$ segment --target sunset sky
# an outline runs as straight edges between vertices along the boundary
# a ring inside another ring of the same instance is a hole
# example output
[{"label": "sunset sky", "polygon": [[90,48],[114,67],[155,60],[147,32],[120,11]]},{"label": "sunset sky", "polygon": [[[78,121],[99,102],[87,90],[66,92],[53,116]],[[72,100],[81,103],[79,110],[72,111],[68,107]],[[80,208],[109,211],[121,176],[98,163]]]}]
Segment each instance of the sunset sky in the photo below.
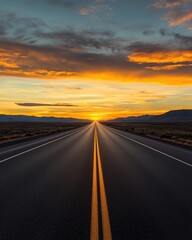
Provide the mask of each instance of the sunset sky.
[{"label": "sunset sky", "polygon": [[0,2],[0,102],[1,106],[0,114],[47,116],[84,118],[96,120],[146,114],[159,114],[174,109],[191,109],[192,95],[192,0],[82,0],[7,0]]}]

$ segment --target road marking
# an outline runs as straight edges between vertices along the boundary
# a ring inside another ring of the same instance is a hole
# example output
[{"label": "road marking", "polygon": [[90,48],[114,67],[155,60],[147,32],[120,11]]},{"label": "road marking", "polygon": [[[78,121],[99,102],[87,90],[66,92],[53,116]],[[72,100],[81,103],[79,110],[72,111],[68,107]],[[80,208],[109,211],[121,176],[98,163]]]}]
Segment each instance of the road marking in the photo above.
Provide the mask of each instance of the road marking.
[{"label": "road marking", "polygon": [[73,132],[63,136],[59,138],[55,139],[51,141],[38,146],[22,152],[14,155],[10,157],[6,158],[2,160],[0,160],[0,163],[2,163],[14,158],[22,155],[26,153],[30,152],[34,150],[50,144],[54,142],[58,141],[69,136],[70,136],[75,133],[79,131],[78,130]]},{"label": "road marking", "polygon": [[[97,178],[99,177],[100,194],[101,208],[102,225],[103,239],[106,240],[112,240],[112,236],[109,217],[107,201],[104,182],[103,174],[102,169],[100,153],[98,139],[97,131],[95,125],[94,136],[94,145],[93,166],[93,172],[92,193],[92,202],[91,221],[91,225],[90,240],[99,240],[99,232],[98,205],[98,195]],[[98,171],[97,168],[97,164],[98,166]]]},{"label": "road marking", "polygon": [[96,129],[95,127],[94,134],[94,147],[93,164],[93,171],[92,188],[92,202],[91,219],[91,228],[90,239],[93,240],[99,240],[99,234],[98,217],[98,198],[97,181],[97,158],[96,153],[97,155],[96,149],[97,147],[96,142],[97,144],[96,137]]},{"label": "road marking", "polygon": [[116,133],[116,134],[125,138],[131,141],[141,145],[145,147],[161,154],[168,157],[173,159],[177,161],[190,167],[192,167],[192,164],[186,162],[170,155],[165,153],[161,151],[151,147],[147,145],[137,141],[131,138],[117,132],[118,131],[112,130],[112,132]]},{"label": "road marking", "polygon": [[[21,149],[24,147],[22,146],[16,147],[14,148],[15,145],[12,146],[14,147],[9,150],[2,151],[1,150],[0,155],[7,154],[10,152]],[[46,140],[43,135],[42,135],[39,141],[37,141],[34,143],[25,144],[25,147],[29,147],[34,144],[38,144],[44,142]],[[89,126],[85,126],[81,127],[81,130],[89,130],[87,129],[91,128],[92,124],[87,125]],[[50,137],[51,139],[55,136],[53,135],[54,136],[49,136],[47,137],[49,141]],[[62,136],[64,136],[63,133]],[[78,128],[77,130],[79,130]],[[60,133],[59,135],[61,135]]]},{"label": "road marking", "polygon": [[102,219],[103,235],[103,239],[106,240],[112,240],[112,237],[110,223],[108,209],[107,201],[106,196],[104,181],[103,176],[101,161],[100,154],[98,139],[97,133],[96,131],[97,145],[97,150],[98,164],[99,178],[100,188],[101,206]]}]

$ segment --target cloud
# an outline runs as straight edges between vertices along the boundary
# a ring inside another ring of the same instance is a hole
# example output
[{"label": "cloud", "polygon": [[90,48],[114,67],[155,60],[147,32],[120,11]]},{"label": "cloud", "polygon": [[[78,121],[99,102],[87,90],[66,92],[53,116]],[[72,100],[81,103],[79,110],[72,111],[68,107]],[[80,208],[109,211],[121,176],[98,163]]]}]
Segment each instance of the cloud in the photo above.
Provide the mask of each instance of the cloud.
[{"label": "cloud", "polygon": [[151,30],[145,30],[144,32],[143,30],[143,35],[147,36],[151,36],[151,35],[155,34],[155,31]]},{"label": "cloud", "polygon": [[137,93],[136,96],[138,96],[138,95],[143,98],[143,97],[146,98],[152,98],[163,99],[167,97],[164,95],[158,95],[152,92],[145,91],[141,91]]},{"label": "cloud", "polygon": [[44,88],[49,89],[57,89],[57,87],[53,86],[45,85],[47,86],[43,86]]},{"label": "cloud", "polygon": [[168,20],[168,24],[171,28],[172,27],[180,25],[187,27],[189,28],[187,29],[191,29],[192,23],[192,7],[191,9],[192,0],[178,0],[170,1],[164,0],[160,0],[156,2],[152,5],[156,8],[163,8],[168,9],[168,11],[165,16],[165,20]]},{"label": "cloud", "polygon": [[30,107],[38,107],[42,106],[55,107],[76,107],[79,105],[75,105],[67,103],[57,103],[53,104],[41,103],[14,103],[19,106]]},{"label": "cloud", "polygon": [[117,38],[114,37],[114,33],[110,31],[102,31],[102,32],[90,30],[84,30],[79,32],[71,30],[61,30],[63,31],[43,32],[37,31],[36,34],[37,37],[42,39],[58,41],[58,44],[63,48],[79,52],[84,51],[88,48],[94,48],[95,50],[106,49],[110,50],[111,51],[119,51],[121,47],[121,43],[124,40]]},{"label": "cloud", "polygon": [[112,2],[116,2],[118,0],[95,0],[96,3],[103,3]]},{"label": "cloud", "polygon": [[18,52],[14,52],[7,50],[1,49],[0,47],[0,70],[3,69],[18,69],[19,67],[19,65],[13,60],[19,57],[24,57]]},{"label": "cloud", "polygon": [[165,29],[161,29],[160,32],[161,36],[165,37],[165,36],[169,37],[173,37],[172,42],[174,39],[175,44],[176,42],[180,48],[191,49],[192,49],[192,36],[189,36],[183,35],[179,33],[173,32],[169,32]]},{"label": "cloud", "polygon": [[[184,70],[179,72],[175,70],[174,71],[171,78],[159,75],[157,76],[153,70],[146,68],[148,67],[157,65],[156,62],[155,55],[153,55],[153,63],[149,63],[147,58],[151,58],[150,53],[152,54],[156,52],[162,52],[161,58],[163,59],[163,53],[169,50],[162,46],[164,45],[157,45],[155,50],[155,44],[150,45],[140,42],[140,46],[138,42],[130,44],[127,48],[127,51],[116,53],[112,52],[111,54],[82,52],[74,52],[59,46],[37,46],[20,43],[9,42],[5,41],[0,41],[1,48],[3,49],[4,53],[8,52],[9,53],[6,60],[8,62],[12,62],[18,66],[17,68],[12,68],[8,66],[0,66],[0,75],[34,78],[49,79],[65,79],[65,78],[90,80],[122,81],[135,82],[162,82],[166,84],[179,84],[180,80],[179,75],[186,79],[180,83],[186,84],[191,82],[190,78],[192,73],[190,68]],[[141,61],[133,57],[138,57],[137,53],[141,53],[145,59],[140,63]],[[143,55],[142,53],[146,54],[148,55]],[[182,70],[182,67],[178,68]]]},{"label": "cloud", "polygon": [[100,4],[96,5],[93,5],[86,7],[81,8],[79,12],[82,15],[90,15],[94,16],[98,13],[100,12],[104,12],[106,14],[111,14],[112,10],[112,8],[106,4]]},{"label": "cloud", "polygon": [[[172,72],[173,76],[183,75],[187,79],[191,76],[192,72],[186,65],[191,64],[187,59],[187,63],[178,60],[177,56],[169,55],[178,52],[180,58],[185,54],[185,59],[190,51],[190,38],[177,34],[164,32],[164,34],[168,34],[176,40],[174,44],[147,43],[140,41],[135,41],[124,38],[117,37],[115,32],[107,30],[100,31],[96,29],[84,29],[77,31],[74,29],[67,29],[52,31],[46,27],[38,27],[34,24],[31,18],[30,20],[31,31],[26,39],[21,38],[17,38],[12,28],[12,21],[10,29],[7,25],[6,32],[13,32],[12,35],[8,34],[5,38],[1,38],[0,43],[0,75],[7,76],[47,79],[79,79],[118,81],[153,82],[155,78],[162,82],[171,83],[170,79],[163,78],[155,73],[151,67],[158,67],[159,64],[170,65],[176,65],[180,64],[178,68],[172,67]],[[177,57],[177,62],[163,63],[167,57]],[[18,23],[23,22],[16,15],[15,16]],[[31,43],[32,38],[36,41]],[[9,17],[5,17],[2,19],[9,19]],[[188,45],[183,43],[188,41]],[[39,21],[35,18],[34,22]],[[10,23],[6,21],[5,25]],[[181,71],[178,74],[178,69]],[[182,47],[179,45],[185,45]]]},{"label": "cloud", "polygon": [[183,67],[191,67],[192,65],[192,64],[171,64],[169,65],[163,65],[155,66],[147,67],[145,68],[150,69],[155,71],[159,71],[168,70],[168,71],[177,69]]},{"label": "cloud", "polygon": [[71,91],[76,90],[81,90],[83,88],[77,87],[67,87],[64,89],[69,90],[73,90]]},{"label": "cloud", "polygon": [[3,40],[10,40],[17,41],[30,44],[34,44],[37,40],[37,39],[34,34],[35,31],[40,31],[44,30],[48,28],[46,24],[41,18],[25,17],[21,17],[16,14],[15,13],[6,11],[0,10],[0,39]]},{"label": "cloud", "polygon": [[44,44],[52,46],[59,46],[63,49],[68,49],[74,52],[82,52],[89,48],[93,48],[95,52],[96,51],[104,49],[108,51],[119,51],[121,46],[121,42],[125,40],[115,37],[115,32],[107,30],[105,31],[100,31],[92,29],[84,29],[80,31],[76,31],[72,29],[62,29],[55,31],[52,30],[39,18],[20,17],[13,13],[5,11],[0,11],[0,33],[1,41],[7,41],[15,43],[16,42],[36,46]]},{"label": "cloud", "polygon": [[93,14],[94,16],[96,12],[99,12],[104,10],[109,11],[110,11],[110,7],[107,4],[113,3],[117,1],[115,0],[91,0],[93,1],[85,0],[25,0],[25,2],[32,4],[39,4],[41,1],[41,3],[50,5],[52,7],[60,7],[66,9],[64,10],[68,10],[73,11],[71,10],[79,11],[80,14],[84,15],[88,15]]},{"label": "cloud", "polygon": [[0,23],[0,33],[0,37],[3,37],[5,34],[6,33],[6,29],[4,25],[1,25],[3,23]]},{"label": "cloud", "polygon": [[128,57],[129,61],[139,63],[139,64],[146,63],[185,63],[189,62],[190,64],[192,61],[192,51],[172,51],[168,52],[157,52],[151,53],[141,52],[137,52],[133,53]]},{"label": "cloud", "polygon": [[76,56],[70,56],[69,52],[66,51],[59,48],[55,48],[50,46],[32,46],[27,44],[17,43],[6,41],[0,41],[1,48],[0,53],[0,62],[4,62],[0,66],[0,75],[24,76],[29,77],[52,78],[57,78],[67,76],[71,76],[76,74],[75,70],[74,72],[75,67],[73,67],[71,61]]},{"label": "cloud", "polygon": [[177,7],[181,5],[190,5],[188,4],[192,3],[192,0],[173,0],[169,1],[165,0],[158,0],[160,1],[156,1],[153,5],[154,7],[159,8],[172,8]]},{"label": "cloud", "polygon": [[79,13],[82,15],[90,15],[90,13],[98,9],[97,8],[96,6],[90,6],[85,8],[80,9]]},{"label": "cloud", "polygon": [[47,89],[52,89],[65,90],[75,91],[78,90],[82,90],[82,88],[78,87],[59,87],[47,85],[43,87]]},{"label": "cloud", "polygon": [[52,5],[60,6],[68,9],[71,9],[78,6],[79,5],[78,1],[74,0],[47,0],[47,4],[48,3]]},{"label": "cloud", "polygon": [[[90,4],[90,1],[88,0],[80,0],[82,1],[76,0],[43,0],[45,1],[49,4],[57,6],[63,7],[67,9],[72,9],[77,8],[83,5],[86,6]],[[94,0],[91,2],[98,4],[98,6],[101,6],[102,4],[116,2],[116,0]]]},{"label": "cloud", "polygon": [[172,10],[167,13],[165,18],[169,21],[169,26],[173,27],[174,26],[180,25],[189,26],[187,27],[191,26],[192,22],[192,11],[187,9],[186,10],[182,9],[175,9],[173,10]]},{"label": "cloud", "polygon": [[137,52],[133,53],[129,56],[128,57],[128,61],[134,62],[145,66],[145,68],[150,70],[157,71],[161,71],[165,70],[166,71],[175,70],[179,68],[190,67],[192,66],[192,51],[170,51],[158,52],[159,51],[151,53],[147,52]]},{"label": "cloud", "polygon": [[174,38],[179,41],[182,45],[187,46],[191,48],[192,48],[192,36],[187,36],[176,33],[173,33]]},{"label": "cloud", "polygon": [[83,4],[87,4],[88,0],[80,0],[82,1],[76,0],[25,0],[25,2],[32,4],[36,4],[41,3],[50,5],[51,7],[55,6],[56,7],[61,7],[65,9],[71,10],[76,9],[82,5]]},{"label": "cloud", "polygon": [[168,51],[169,49],[166,45],[157,43],[146,43],[141,41],[137,41],[132,43],[127,47],[126,46],[126,50],[130,52],[146,52],[151,53],[159,51]]},{"label": "cloud", "polygon": [[114,38],[115,36],[115,32],[110,30],[100,31],[92,30],[86,29],[88,30],[82,30],[80,33],[88,37],[89,35],[89,37],[92,36],[99,37],[97,36],[102,37]]}]

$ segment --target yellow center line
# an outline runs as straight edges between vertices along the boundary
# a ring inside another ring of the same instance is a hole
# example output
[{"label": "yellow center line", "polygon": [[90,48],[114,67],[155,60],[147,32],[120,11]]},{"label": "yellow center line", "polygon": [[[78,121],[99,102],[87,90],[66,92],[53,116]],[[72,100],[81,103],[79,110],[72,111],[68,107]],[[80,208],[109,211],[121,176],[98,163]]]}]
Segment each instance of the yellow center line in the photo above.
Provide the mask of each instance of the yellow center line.
[{"label": "yellow center line", "polygon": [[[107,201],[104,182],[103,174],[102,169],[100,153],[99,147],[98,138],[96,127],[95,126],[94,135],[94,146],[93,167],[93,173],[92,194],[92,203],[91,224],[91,229],[90,240],[99,240],[99,236],[98,215],[98,195],[97,180],[97,176],[98,175],[99,175],[100,195],[101,207],[102,225],[103,231],[103,239],[106,240],[112,240],[112,237],[110,223],[108,209]],[[98,165],[98,173],[99,174],[97,174],[97,163]]]},{"label": "yellow center line", "polygon": [[91,227],[90,240],[99,240],[99,235],[98,218],[98,198],[97,181],[97,165],[96,148],[96,129],[95,127],[94,136],[94,146],[93,163],[93,171],[92,188],[92,201],[91,218]]},{"label": "yellow center line", "polygon": [[104,181],[102,169],[100,153],[98,139],[97,133],[96,131],[97,147],[97,152],[98,162],[99,180],[100,188],[101,206],[102,219],[103,235],[103,239],[106,240],[112,240],[112,237],[110,224],[108,208],[106,195]]}]

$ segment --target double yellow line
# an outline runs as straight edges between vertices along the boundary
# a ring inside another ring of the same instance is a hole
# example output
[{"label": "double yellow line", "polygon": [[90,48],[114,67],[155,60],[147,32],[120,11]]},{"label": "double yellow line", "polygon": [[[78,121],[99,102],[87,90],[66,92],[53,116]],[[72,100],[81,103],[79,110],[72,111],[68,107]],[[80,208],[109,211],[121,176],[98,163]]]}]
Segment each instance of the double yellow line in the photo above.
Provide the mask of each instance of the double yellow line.
[{"label": "double yellow line", "polygon": [[[91,220],[91,225],[90,240],[99,240],[99,217],[98,210],[99,212],[98,205],[98,200],[99,202],[98,195],[98,190],[100,190],[100,197],[101,209],[102,225],[103,239],[106,240],[112,240],[112,237],[110,223],[108,209],[106,195],[104,182],[102,168],[100,154],[98,139],[97,131],[95,125],[94,134],[94,143],[93,164],[93,170],[92,191],[92,199]],[[99,180],[99,189],[98,186],[98,178]]]}]

